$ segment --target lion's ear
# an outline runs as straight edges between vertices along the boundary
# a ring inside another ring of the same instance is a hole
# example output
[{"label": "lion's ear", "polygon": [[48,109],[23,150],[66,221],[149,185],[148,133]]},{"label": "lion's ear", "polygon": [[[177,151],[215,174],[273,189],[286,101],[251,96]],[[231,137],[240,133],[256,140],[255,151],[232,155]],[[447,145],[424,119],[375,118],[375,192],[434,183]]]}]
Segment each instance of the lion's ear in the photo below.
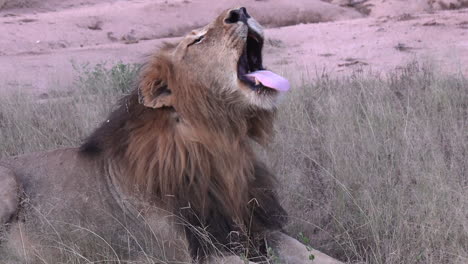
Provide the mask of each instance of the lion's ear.
[{"label": "lion's ear", "polygon": [[144,106],[152,108],[173,107],[173,96],[171,91],[168,87],[166,83],[160,80],[155,81],[142,85],[140,84],[139,90],[140,96],[140,101]]},{"label": "lion's ear", "polygon": [[167,81],[170,74],[170,63],[162,58],[160,58],[151,62],[143,69],[141,77],[138,86],[139,97],[140,101],[144,106],[152,108],[173,107],[173,95],[171,90],[168,86]]}]

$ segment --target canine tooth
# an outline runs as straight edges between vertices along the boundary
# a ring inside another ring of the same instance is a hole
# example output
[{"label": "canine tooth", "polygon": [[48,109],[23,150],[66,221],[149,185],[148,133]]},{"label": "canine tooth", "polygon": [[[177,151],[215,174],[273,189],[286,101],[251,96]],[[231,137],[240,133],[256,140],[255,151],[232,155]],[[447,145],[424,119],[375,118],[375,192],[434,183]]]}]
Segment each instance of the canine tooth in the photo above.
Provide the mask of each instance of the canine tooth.
[{"label": "canine tooth", "polygon": [[260,83],[256,77],[255,80],[255,85],[259,85]]}]

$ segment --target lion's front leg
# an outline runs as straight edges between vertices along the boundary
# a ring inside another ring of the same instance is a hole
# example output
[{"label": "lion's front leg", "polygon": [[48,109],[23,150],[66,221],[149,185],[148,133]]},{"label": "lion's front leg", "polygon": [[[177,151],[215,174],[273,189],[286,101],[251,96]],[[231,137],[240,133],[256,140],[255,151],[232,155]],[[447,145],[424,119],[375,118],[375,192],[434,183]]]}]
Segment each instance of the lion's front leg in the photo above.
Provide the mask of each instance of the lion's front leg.
[{"label": "lion's front leg", "polygon": [[279,263],[288,264],[341,264],[342,262],[332,258],[321,252],[313,249],[309,249],[304,245],[295,239],[281,232],[274,232],[268,236],[267,240],[269,244],[272,248],[276,256],[279,260]]},{"label": "lion's front leg", "polygon": [[0,165],[0,227],[7,223],[16,212],[18,204],[18,184],[15,177],[14,173],[10,170]]}]

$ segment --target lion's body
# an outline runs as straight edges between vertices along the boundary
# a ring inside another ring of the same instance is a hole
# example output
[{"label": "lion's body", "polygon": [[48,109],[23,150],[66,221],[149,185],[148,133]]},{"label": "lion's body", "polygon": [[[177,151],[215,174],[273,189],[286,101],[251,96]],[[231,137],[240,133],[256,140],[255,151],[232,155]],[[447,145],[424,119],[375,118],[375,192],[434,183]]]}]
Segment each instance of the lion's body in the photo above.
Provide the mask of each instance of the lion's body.
[{"label": "lion's body", "polygon": [[[250,119],[237,121],[229,120],[229,124],[219,121],[218,125],[230,133],[223,133],[202,135],[189,131],[177,136],[170,109],[152,110],[140,104],[136,92],[121,99],[121,104],[86,141],[80,148],[65,149],[25,155],[2,161],[0,167],[9,169],[0,178],[17,180],[18,188],[11,198],[19,197],[21,201],[14,213],[3,218],[18,222],[23,231],[13,225],[6,251],[26,242],[52,248],[59,248],[90,240],[100,245],[86,250],[92,255],[103,247],[120,257],[133,259],[149,253],[171,261],[185,261],[221,252],[228,252],[258,257],[266,250],[262,240],[269,231],[279,230],[285,222],[285,214],[274,193],[274,177],[263,164],[256,159],[249,137],[241,137],[249,133],[261,134],[270,129],[273,114],[258,112],[255,116],[263,118],[255,122],[257,127],[248,127]],[[37,259],[56,258],[60,251],[48,250]],[[38,252],[19,252],[29,259]],[[182,137],[197,137],[195,142]],[[27,251],[36,246],[25,246]],[[234,132],[227,129],[233,125]]]},{"label": "lion's body", "polygon": [[[280,234],[288,218],[274,191],[276,183],[274,176],[263,163],[258,160],[253,149],[254,142],[265,145],[272,137],[276,105],[280,92],[288,89],[289,84],[280,77],[263,69],[262,62],[263,32],[261,26],[247,14],[245,8],[226,10],[213,22],[200,30],[190,33],[176,45],[167,44],[151,57],[142,69],[134,91],[122,99],[119,106],[86,140],[80,148],[59,150],[11,158],[0,162],[0,222],[4,235],[0,243],[0,261],[27,263],[51,263],[109,261],[188,262],[199,260],[208,260],[217,255],[239,255],[254,260],[265,260],[270,246],[298,249],[301,257],[288,263],[305,263],[308,251],[296,241]],[[249,78],[248,74],[256,76],[271,86],[266,86]],[[220,259],[211,263],[223,263]]]},{"label": "lion's body", "polygon": [[[112,257],[113,251],[121,258],[139,258],[146,253],[155,256],[163,256],[168,260],[186,260],[190,259],[185,238],[179,236],[174,232],[169,214],[148,203],[124,195],[101,170],[96,162],[83,156],[78,149],[62,149],[49,152],[30,154],[2,161],[0,165],[10,169],[10,174],[0,174],[0,178],[14,177],[19,184],[18,192],[11,195],[18,195],[22,201],[14,213],[8,216],[11,224],[7,227],[9,232],[5,233],[6,243],[2,244],[0,261],[13,261],[35,263],[41,259],[51,263],[69,258],[80,259],[77,254],[91,255],[89,259],[99,259],[99,252],[108,252]],[[76,253],[63,254],[75,246]]]}]

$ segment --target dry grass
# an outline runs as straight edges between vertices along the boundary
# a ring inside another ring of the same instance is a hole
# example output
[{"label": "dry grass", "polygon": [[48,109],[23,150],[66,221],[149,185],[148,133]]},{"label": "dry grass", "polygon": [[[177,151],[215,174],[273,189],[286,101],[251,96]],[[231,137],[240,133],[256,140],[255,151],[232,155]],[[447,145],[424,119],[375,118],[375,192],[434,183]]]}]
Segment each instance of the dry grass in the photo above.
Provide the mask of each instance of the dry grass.
[{"label": "dry grass", "polygon": [[110,68],[102,63],[91,68],[89,65],[75,66],[79,74],[72,88],[65,90],[52,90],[48,94],[39,96],[47,99],[39,99],[27,94],[15,93],[0,96],[0,153],[0,157],[67,146],[76,146],[105,118],[119,98],[133,87],[133,82],[140,66],[120,63]]},{"label": "dry grass", "polygon": [[[276,141],[264,154],[280,178],[283,201],[291,216],[290,233],[294,236],[300,232],[309,238],[313,246],[345,261],[371,263],[468,263],[468,80],[460,75],[436,74],[434,68],[411,64],[406,68],[387,76],[360,73],[344,78],[334,78],[326,75],[312,76],[300,87],[291,92],[282,106]],[[0,157],[66,146],[76,146],[107,114],[118,97],[125,93],[139,66],[120,64],[110,69],[101,65],[91,69],[81,70],[81,76],[69,92],[51,92],[45,101],[16,94],[0,97]]]},{"label": "dry grass", "polygon": [[437,75],[433,66],[422,67],[415,63],[406,68],[384,77],[371,74],[359,74],[337,80],[326,75],[315,78],[289,97],[283,106],[276,143],[268,155],[283,183],[282,198],[292,217],[290,231],[295,234],[303,230],[311,239],[312,245],[344,260],[371,263],[468,263],[468,80],[460,75]]}]

